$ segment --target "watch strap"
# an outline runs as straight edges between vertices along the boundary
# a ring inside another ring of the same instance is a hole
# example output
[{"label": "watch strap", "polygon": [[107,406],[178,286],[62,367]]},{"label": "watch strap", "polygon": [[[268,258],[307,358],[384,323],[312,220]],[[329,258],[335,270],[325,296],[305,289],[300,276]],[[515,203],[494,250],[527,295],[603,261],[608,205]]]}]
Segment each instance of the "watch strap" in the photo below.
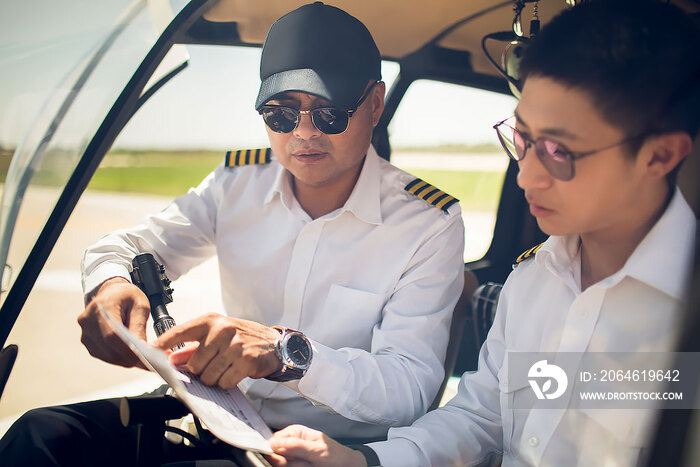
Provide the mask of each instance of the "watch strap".
[{"label": "watch strap", "polygon": [[283,365],[281,369],[265,377],[265,379],[276,382],[285,382],[297,379],[301,379],[304,375],[304,371],[300,369],[290,367]]}]

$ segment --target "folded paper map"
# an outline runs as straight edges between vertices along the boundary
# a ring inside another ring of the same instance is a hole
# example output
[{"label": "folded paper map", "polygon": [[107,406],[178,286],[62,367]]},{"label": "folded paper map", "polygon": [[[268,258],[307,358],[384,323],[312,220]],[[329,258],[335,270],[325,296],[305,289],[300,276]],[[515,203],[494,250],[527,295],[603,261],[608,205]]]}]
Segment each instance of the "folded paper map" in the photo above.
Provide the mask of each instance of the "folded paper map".
[{"label": "folded paper map", "polygon": [[98,303],[98,308],[105,319],[118,335],[147,367],[160,375],[163,379],[174,391],[177,396],[192,412],[213,435],[227,443],[240,448],[268,454],[273,453],[267,440],[272,436],[272,432],[246,397],[238,388],[226,390],[204,385],[197,376],[190,373],[183,367],[177,368],[171,363],[166,353],[134,335],[120,322],[105,311],[102,305]]}]

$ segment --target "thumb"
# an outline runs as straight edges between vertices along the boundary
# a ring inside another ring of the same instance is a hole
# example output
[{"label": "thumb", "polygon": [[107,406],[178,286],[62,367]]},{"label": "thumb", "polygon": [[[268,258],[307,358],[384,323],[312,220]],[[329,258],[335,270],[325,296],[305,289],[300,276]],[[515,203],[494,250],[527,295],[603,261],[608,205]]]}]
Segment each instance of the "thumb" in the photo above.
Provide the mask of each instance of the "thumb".
[{"label": "thumb", "polygon": [[146,306],[135,304],[127,313],[126,320],[127,318],[126,326],[130,332],[142,339],[146,341],[146,328],[150,312],[150,308]]}]

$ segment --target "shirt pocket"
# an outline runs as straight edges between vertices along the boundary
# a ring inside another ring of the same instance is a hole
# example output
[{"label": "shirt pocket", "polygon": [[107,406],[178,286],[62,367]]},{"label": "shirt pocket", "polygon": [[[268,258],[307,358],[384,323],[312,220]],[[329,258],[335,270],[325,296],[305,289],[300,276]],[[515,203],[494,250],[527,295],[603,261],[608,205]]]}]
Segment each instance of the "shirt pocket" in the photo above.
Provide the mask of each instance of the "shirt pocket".
[{"label": "shirt pocket", "polygon": [[[508,373],[507,360],[505,360],[503,366],[499,369],[498,376],[500,396],[500,402],[503,433],[503,447],[504,453],[510,453],[512,450],[512,445],[515,434],[515,422],[514,418],[515,412],[513,408],[518,401],[525,397],[531,397],[526,391],[533,391],[526,377],[519,380],[509,380]],[[521,417],[525,414],[520,409],[518,412]]]},{"label": "shirt pocket", "polygon": [[373,329],[381,320],[383,308],[388,294],[382,294],[355,289],[333,283],[330,288],[324,306],[324,312],[327,322],[322,324],[323,328],[319,333],[328,339],[327,344],[335,348],[348,347],[353,347],[365,350],[370,350]]}]

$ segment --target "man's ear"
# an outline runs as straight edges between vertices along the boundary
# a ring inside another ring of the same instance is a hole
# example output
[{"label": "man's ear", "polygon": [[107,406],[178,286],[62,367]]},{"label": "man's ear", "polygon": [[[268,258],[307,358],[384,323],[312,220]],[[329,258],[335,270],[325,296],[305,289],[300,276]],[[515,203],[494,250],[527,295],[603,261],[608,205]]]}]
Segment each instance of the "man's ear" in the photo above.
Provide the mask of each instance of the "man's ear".
[{"label": "man's ear", "polygon": [[386,89],[385,88],[385,83],[382,81],[375,85],[372,91],[372,95],[370,100],[372,105],[372,121],[373,127],[377,125],[382,112],[384,108],[384,101]]},{"label": "man's ear", "polygon": [[646,153],[646,165],[647,173],[655,178],[663,178],[677,166],[681,163],[684,158],[690,153],[693,145],[693,141],[688,133],[681,131],[675,131],[653,136],[647,139],[643,146],[642,150]]}]

